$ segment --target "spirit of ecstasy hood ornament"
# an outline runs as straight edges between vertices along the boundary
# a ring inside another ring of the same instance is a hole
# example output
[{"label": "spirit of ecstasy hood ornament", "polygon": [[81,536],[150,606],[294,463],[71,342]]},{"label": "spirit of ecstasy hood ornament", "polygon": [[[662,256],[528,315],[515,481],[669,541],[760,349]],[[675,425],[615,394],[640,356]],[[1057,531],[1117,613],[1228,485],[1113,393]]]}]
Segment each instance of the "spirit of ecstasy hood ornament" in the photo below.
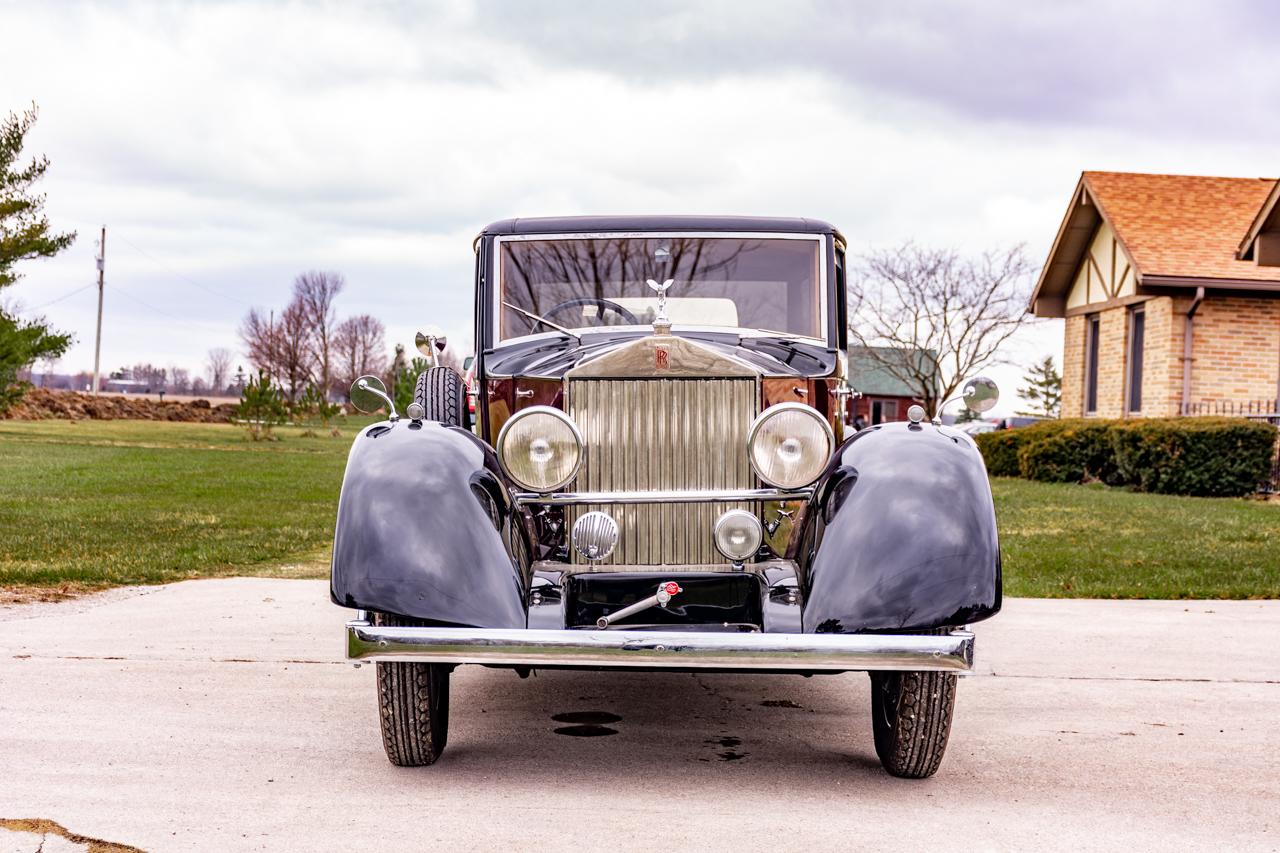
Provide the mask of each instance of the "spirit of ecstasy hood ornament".
[{"label": "spirit of ecstasy hood ornament", "polygon": [[674,279],[668,279],[660,284],[655,279],[647,279],[646,283],[657,295],[658,300],[656,316],[653,322],[655,334],[669,334],[671,324],[666,309],[666,292],[674,283]]}]

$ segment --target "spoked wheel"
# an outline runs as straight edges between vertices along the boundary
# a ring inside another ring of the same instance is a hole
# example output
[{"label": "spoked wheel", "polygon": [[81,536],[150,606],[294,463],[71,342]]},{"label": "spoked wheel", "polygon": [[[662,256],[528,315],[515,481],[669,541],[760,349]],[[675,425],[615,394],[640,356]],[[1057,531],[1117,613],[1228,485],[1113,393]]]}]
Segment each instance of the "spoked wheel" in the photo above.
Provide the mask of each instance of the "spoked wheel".
[{"label": "spoked wheel", "polygon": [[954,673],[926,671],[871,672],[873,732],[876,751],[885,770],[895,777],[918,779],[930,777],[938,770],[946,749],[953,715],[957,677]]},{"label": "spoked wheel", "polygon": [[424,407],[426,419],[438,421],[448,425],[469,428],[469,413],[466,403],[466,388],[461,376],[452,368],[440,366],[430,368],[420,374],[415,387],[414,401]]},{"label": "spoked wheel", "polygon": [[[444,750],[447,741],[451,666],[446,664],[389,662],[376,664],[379,713],[384,748],[389,761],[398,766],[423,766],[433,764]],[[375,625],[413,625],[410,620],[398,619],[387,614],[374,614]]]}]

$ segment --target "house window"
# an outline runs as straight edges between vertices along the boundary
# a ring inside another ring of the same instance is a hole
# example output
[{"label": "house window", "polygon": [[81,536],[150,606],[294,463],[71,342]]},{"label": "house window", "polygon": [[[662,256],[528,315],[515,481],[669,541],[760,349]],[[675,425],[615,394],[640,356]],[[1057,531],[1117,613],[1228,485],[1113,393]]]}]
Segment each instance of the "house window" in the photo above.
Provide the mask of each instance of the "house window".
[{"label": "house window", "polygon": [[1142,386],[1144,359],[1145,311],[1139,307],[1131,311],[1128,360],[1128,387],[1127,412],[1137,413],[1142,411]]},{"label": "house window", "polygon": [[1098,363],[1100,332],[1100,318],[1097,314],[1086,317],[1085,388],[1085,409],[1087,413],[1097,412],[1098,388]]},{"label": "house window", "polygon": [[873,425],[887,422],[892,422],[898,420],[898,402],[894,400],[875,399],[871,401],[871,424]]}]

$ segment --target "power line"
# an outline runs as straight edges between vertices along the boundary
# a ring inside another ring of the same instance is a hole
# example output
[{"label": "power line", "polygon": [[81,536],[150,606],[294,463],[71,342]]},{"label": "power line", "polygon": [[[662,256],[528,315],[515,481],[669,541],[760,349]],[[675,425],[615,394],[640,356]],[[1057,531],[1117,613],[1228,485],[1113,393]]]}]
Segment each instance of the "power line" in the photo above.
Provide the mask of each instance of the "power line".
[{"label": "power line", "polygon": [[177,271],[170,266],[117,232],[116,237],[147,258],[184,282],[226,300],[248,306],[248,302],[228,295],[198,282]]},{"label": "power line", "polygon": [[180,317],[158,308],[143,300],[129,293],[116,284],[112,289],[114,293],[118,293],[126,298],[143,306],[161,315],[184,323],[188,321],[184,318]]},{"label": "power line", "polygon": [[60,302],[97,285],[92,282],[46,302],[25,310],[30,311],[38,311]]}]

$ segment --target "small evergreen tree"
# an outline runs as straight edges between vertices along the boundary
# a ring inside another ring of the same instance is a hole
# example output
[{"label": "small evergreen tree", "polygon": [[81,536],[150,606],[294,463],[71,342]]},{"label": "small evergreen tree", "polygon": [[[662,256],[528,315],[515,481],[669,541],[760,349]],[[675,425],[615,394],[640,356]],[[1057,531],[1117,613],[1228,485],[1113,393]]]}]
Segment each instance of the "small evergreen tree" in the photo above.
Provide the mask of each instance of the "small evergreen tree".
[{"label": "small evergreen tree", "polygon": [[956,417],[956,423],[959,424],[976,421],[981,419],[981,414],[965,406],[962,406]]},{"label": "small evergreen tree", "polygon": [[[37,111],[34,106],[20,114],[11,114],[0,123],[0,291],[16,282],[20,277],[13,266],[21,260],[52,257],[70,246],[75,237],[74,233],[53,233],[43,210],[45,197],[33,191],[33,187],[44,174],[49,164],[47,157],[36,157],[26,164],[20,162],[25,135],[36,121]],[[10,310],[0,307],[0,411],[19,400],[29,385],[19,381],[19,372],[38,360],[60,357],[72,343],[72,336],[51,330],[42,318],[23,320]]]},{"label": "small evergreen tree", "polygon": [[1020,415],[1051,418],[1060,418],[1061,408],[1062,378],[1054,364],[1052,356],[1046,356],[1042,361],[1033,365],[1024,376],[1024,386],[1018,390],[1018,397],[1028,404],[1028,410],[1016,412]]},{"label": "small evergreen tree", "polygon": [[243,390],[237,411],[237,415],[247,429],[252,440],[274,440],[272,428],[286,421],[288,413],[281,390],[272,384],[270,377],[264,370],[260,370],[256,378],[250,378]]},{"label": "small evergreen tree", "polygon": [[296,423],[300,423],[308,417],[315,417],[319,419],[324,427],[328,428],[332,419],[338,415],[341,407],[328,401],[317,385],[313,383],[305,388],[297,403],[292,407],[291,412]]},{"label": "small evergreen tree", "polygon": [[399,367],[394,374],[391,395],[394,401],[398,412],[403,413],[408,405],[412,402],[418,376],[431,366],[425,358],[415,357],[406,365],[402,360],[398,360]]}]

